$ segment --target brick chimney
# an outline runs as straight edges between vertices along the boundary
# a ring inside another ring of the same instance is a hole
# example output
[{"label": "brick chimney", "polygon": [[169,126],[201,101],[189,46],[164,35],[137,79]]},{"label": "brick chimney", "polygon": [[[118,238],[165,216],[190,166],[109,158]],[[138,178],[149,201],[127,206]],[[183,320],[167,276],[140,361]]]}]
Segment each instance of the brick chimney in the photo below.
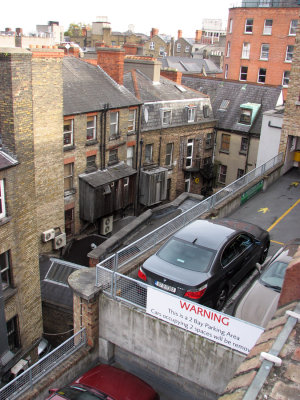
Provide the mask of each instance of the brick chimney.
[{"label": "brick chimney", "polygon": [[196,30],[196,32],[195,39],[196,43],[200,43],[202,35],[202,30]]},{"label": "brick chimney", "polygon": [[23,29],[21,28],[16,28],[16,35],[18,36],[22,36],[23,34]]},{"label": "brick chimney", "polygon": [[178,30],[178,38],[179,40],[182,36],[182,30]]},{"label": "brick chimney", "polygon": [[161,70],[160,74],[164,77],[169,79],[180,85],[181,84],[182,76],[182,72],[179,71],[175,69],[169,69],[171,70],[166,69],[165,70]]},{"label": "brick chimney", "polygon": [[124,49],[116,47],[111,48],[105,47],[96,48],[97,52],[97,64],[117,82],[118,84],[123,85],[124,61],[125,53]]},{"label": "brick chimney", "polygon": [[156,28],[152,28],[150,35],[150,39],[151,38],[154,36],[158,35],[159,30]]}]

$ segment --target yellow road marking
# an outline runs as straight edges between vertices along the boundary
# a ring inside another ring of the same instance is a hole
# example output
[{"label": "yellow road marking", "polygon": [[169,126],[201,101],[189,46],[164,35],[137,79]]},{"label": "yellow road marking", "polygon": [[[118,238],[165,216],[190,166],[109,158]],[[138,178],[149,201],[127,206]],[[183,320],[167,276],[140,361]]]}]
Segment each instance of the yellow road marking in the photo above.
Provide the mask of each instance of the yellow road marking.
[{"label": "yellow road marking", "polygon": [[261,212],[265,214],[268,210],[269,212],[269,208],[261,208],[257,211],[260,212]]},{"label": "yellow road marking", "polygon": [[300,203],[300,199],[298,200],[297,200],[295,204],[292,206],[280,217],[267,229],[267,231],[271,231],[287,214],[297,205]]},{"label": "yellow road marking", "polygon": [[273,243],[275,243],[283,246],[285,243],[280,242],[273,240],[270,241]]}]

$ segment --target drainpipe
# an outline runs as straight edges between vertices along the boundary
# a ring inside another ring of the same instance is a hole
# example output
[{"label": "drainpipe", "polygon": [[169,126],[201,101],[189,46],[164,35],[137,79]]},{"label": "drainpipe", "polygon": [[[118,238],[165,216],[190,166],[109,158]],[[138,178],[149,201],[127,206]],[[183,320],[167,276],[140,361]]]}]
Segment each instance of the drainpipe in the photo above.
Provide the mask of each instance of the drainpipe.
[{"label": "drainpipe", "polygon": [[[137,176],[136,193],[134,205],[134,214],[136,217],[138,210],[138,206],[139,206],[138,202],[139,196],[139,192],[140,182],[139,184],[140,178],[141,161],[142,153],[142,139],[140,139],[141,127],[141,122],[142,106],[139,106],[138,117],[138,125],[136,141],[136,151],[135,164],[135,168],[137,171]],[[139,157],[139,144],[141,149],[140,152],[140,160]]]},{"label": "drainpipe", "polygon": [[250,145],[251,135],[249,131],[249,135],[248,146],[246,155],[244,175],[245,174],[247,173],[248,163],[249,155]]}]

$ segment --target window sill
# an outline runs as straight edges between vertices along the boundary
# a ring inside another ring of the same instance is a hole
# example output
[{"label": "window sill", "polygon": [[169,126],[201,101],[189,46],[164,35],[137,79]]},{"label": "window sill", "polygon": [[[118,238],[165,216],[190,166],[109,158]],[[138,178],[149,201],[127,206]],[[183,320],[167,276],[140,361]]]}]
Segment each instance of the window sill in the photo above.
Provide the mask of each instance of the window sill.
[{"label": "window sill", "polygon": [[3,290],[3,295],[4,301],[7,301],[16,294],[18,290],[16,289],[18,288],[9,287]]},{"label": "window sill", "polygon": [[259,61],[270,61],[268,59],[264,58],[259,58]]},{"label": "window sill", "polygon": [[76,193],[76,189],[74,187],[73,189],[67,190],[64,192],[64,197],[67,197]]},{"label": "window sill", "polygon": [[109,137],[109,141],[116,140],[120,138],[120,137],[119,133],[118,135],[112,135]]},{"label": "window sill", "polygon": [[245,35],[253,35],[253,32],[244,32]]},{"label": "window sill", "polygon": [[96,144],[99,142],[95,139],[93,140],[89,140],[86,142],[86,146],[91,146]]},{"label": "window sill", "polygon": [[9,222],[11,221],[12,217],[10,216],[6,217],[5,217],[1,219],[0,220],[0,226],[4,225]]},{"label": "window sill", "polygon": [[110,166],[115,165],[119,163],[119,160],[115,160],[117,161],[110,161],[108,162],[108,166]]},{"label": "window sill", "polygon": [[127,134],[129,136],[137,134],[136,133],[136,131],[128,131]]},{"label": "window sill", "polygon": [[77,147],[74,145],[66,145],[68,146],[64,146],[63,151],[65,152],[70,151],[75,149]]},{"label": "window sill", "polygon": [[229,154],[229,151],[227,150],[219,149],[219,151],[220,153]]}]

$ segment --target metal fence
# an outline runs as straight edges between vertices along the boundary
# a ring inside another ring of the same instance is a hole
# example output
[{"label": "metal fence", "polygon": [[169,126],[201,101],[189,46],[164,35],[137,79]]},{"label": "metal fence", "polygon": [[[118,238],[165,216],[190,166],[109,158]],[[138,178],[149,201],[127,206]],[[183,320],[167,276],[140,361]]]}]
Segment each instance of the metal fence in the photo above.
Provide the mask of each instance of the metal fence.
[{"label": "metal fence", "polygon": [[31,366],[9,383],[0,389],[0,400],[11,400],[16,399],[22,396],[26,390],[33,389],[33,385],[37,383],[41,379],[77,350],[86,344],[86,332],[84,328],[78,332],[44,357],[36,363]]},{"label": "metal fence", "polygon": [[262,176],[268,171],[278,164],[283,161],[283,152],[265,163],[251,171],[232,183],[173,219],[131,244],[115,253],[115,254],[100,262],[96,267],[96,286],[101,287],[107,292],[113,295],[113,275],[109,272],[113,271],[116,272],[124,265],[152,248],[167,238],[175,232],[217,205],[222,201],[229,197],[258,178]]}]

